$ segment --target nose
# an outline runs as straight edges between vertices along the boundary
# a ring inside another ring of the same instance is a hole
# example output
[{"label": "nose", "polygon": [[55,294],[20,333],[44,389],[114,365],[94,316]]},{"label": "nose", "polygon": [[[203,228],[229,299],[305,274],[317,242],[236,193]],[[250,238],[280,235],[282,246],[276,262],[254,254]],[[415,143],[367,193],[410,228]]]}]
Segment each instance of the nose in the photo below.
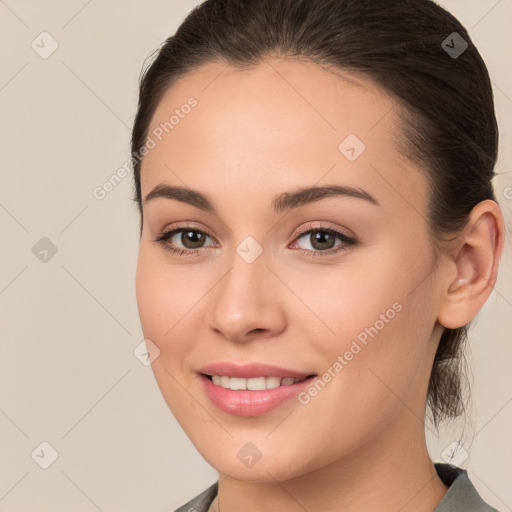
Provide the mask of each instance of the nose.
[{"label": "nose", "polygon": [[274,337],[284,330],[286,325],[286,319],[283,304],[286,290],[282,283],[268,267],[263,254],[250,264],[236,254],[234,254],[231,267],[220,280],[209,295],[209,304],[206,319],[208,327],[229,340],[242,343],[255,339]]}]

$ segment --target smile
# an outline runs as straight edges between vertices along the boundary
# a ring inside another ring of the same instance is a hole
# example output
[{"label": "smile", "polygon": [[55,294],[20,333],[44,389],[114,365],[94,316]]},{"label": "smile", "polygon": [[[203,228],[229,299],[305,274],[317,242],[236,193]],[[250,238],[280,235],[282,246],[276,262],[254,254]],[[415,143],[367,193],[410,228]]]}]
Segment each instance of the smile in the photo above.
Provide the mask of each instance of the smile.
[{"label": "smile", "polygon": [[[318,378],[318,375],[303,375],[297,374],[293,376],[288,374],[295,372],[279,372],[287,375],[279,377],[275,367],[271,373],[269,369],[265,370],[253,368],[247,372],[247,367],[235,369],[225,373],[239,374],[235,376],[221,375],[224,371],[210,374],[202,372],[198,374],[202,390],[211,403],[216,409],[233,416],[248,417],[255,417],[269,413],[295,398]],[[268,373],[262,376],[261,373]]]}]

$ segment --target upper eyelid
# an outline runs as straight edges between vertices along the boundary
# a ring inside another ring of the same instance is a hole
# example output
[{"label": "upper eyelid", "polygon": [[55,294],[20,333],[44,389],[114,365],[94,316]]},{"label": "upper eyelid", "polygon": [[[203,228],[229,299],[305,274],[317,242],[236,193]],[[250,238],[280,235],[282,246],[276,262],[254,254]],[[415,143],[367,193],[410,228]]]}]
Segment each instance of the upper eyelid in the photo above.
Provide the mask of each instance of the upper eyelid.
[{"label": "upper eyelid", "polygon": [[334,227],[326,225],[314,226],[310,223],[303,229],[301,227],[296,234],[296,236],[302,236],[312,231],[320,231],[333,232],[337,234],[342,235],[348,238],[355,238],[355,236],[350,233],[347,233],[345,228]]}]

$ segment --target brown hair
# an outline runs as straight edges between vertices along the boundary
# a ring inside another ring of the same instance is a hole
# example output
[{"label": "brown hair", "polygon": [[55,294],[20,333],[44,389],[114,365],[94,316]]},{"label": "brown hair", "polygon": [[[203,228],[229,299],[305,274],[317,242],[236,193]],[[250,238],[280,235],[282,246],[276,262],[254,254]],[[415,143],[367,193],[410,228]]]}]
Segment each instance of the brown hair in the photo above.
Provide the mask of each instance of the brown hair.
[{"label": "brown hair", "polygon": [[[141,75],[139,101],[131,140],[133,156],[145,145],[151,119],[164,93],[175,80],[211,61],[224,62],[241,69],[259,64],[267,57],[304,58],[326,67],[357,73],[376,83],[398,101],[397,111],[402,122],[400,129],[405,141],[401,148],[405,155],[423,167],[430,189],[428,218],[433,246],[437,253],[444,243],[457,238],[473,207],[482,200],[495,199],[492,184],[498,148],[498,129],[494,111],[492,88],[487,68],[465,29],[454,16],[430,0],[387,0],[383,3],[372,0],[206,0],[192,10],[173,35],[164,42],[150,66]],[[440,340],[429,381],[428,402],[435,427],[444,418],[455,418],[464,412],[461,383],[462,371],[462,352],[469,324],[457,329],[445,329]],[[140,176],[141,158],[132,160],[134,170],[134,198],[140,211],[140,228],[142,232],[142,210]],[[460,50],[458,55],[448,50],[457,46]]]}]

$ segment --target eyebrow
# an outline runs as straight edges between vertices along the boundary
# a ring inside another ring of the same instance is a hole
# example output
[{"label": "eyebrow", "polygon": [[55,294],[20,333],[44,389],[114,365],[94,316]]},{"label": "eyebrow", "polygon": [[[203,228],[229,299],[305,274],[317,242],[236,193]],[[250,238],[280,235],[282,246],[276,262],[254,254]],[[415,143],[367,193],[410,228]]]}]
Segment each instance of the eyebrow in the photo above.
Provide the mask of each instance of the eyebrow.
[{"label": "eyebrow", "polygon": [[[280,213],[286,210],[290,210],[334,196],[342,196],[364,200],[379,207],[380,205],[376,198],[366,191],[360,188],[347,186],[333,185],[306,187],[279,194],[273,198],[271,205],[272,211],[276,214]],[[162,183],[151,190],[144,199],[144,203],[156,198],[163,198],[176,200],[193,206],[204,211],[217,215],[217,212],[213,203],[208,196],[196,190],[181,186],[173,186]]]}]

